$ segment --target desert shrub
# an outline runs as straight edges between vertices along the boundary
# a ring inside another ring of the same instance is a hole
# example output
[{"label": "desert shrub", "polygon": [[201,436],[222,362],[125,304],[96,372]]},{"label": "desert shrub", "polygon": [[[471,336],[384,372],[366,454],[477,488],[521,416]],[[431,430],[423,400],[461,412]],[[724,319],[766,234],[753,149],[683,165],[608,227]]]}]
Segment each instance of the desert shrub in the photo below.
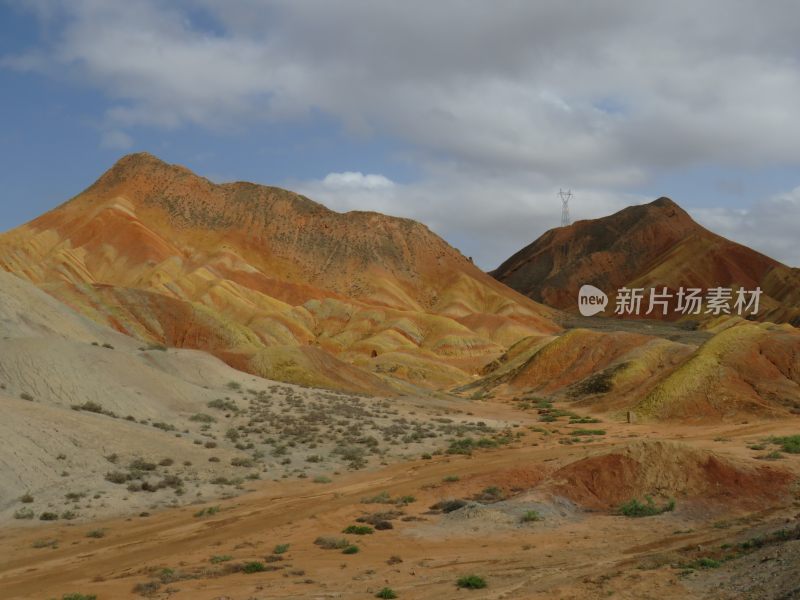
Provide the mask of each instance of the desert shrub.
[{"label": "desert shrub", "polygon": [[232,390],[241,390],[241,384],[238,384],[240,383],[233,381],[231,381],[226,384],[226,387]]},{"label": "desert shrub", "polygon": [[355,554],[359,552],[359,550],[358,546],[353,545],[349,545],[343,549],[342,552],[344,554]]},{"label": "desert shrub", "polygon": [[194,517],[198,517],[211,516],[217,514],[221,510],[219,506],[213,506],[202,509],[194,514]]},{"label": "desert shrub", "polygon": [[62,600],[96,600],[97,596],[93,594],[88,595],[80,593],[71,593],[69,594],[65,594],[62,596]]},{"label": "desert shrub", "polygon": [[535,522],[543,520],[543,517],[535,510],[527,510],[522,516],[520,520],[524,523]]},{"label": "desert shrub", "polygon": [[389,599],[389,600],[399,598],[395,591],[388,587],[385,587],[376,593],[375,597],[382,599]]},{"label": "desert shrub", "polygon": [[471,438],[463,438],[461,439],[453,440],[450,444],[446,451],[449,454],[456,454],[471,455],[476,445],[475,441]]},{"label": "desert shrub", "polygon": [[227,411],[236,412],[238,409],[237,405],[231,400],[216,399],[208,402],[207,405],[208,407],[223,411]]},{"label": "desert shrub", "polygon": [[718,568],[722,566],[722,562],[718,560],[712,558],[706,557],[702,557],[684,566],[687,568],[696,569],[714,569]]},{"label": "desert shrub", "polygon": [[190,421],[202,423],[212,423],[216,422],[216,418],[211,415],[204,413],[197,413],[188,418]]},{"label": "desert shrub", "polygon": [[59,517],[57,513],[51,512],[44,512],[40,514],[39,519],[43,521],[51,521],[58,520]]},{"label": "desert shrub", "polygon": [[338,538],[325,536],[321,536],[315,539],[314,544],[318,546],[323,549],[342,549],[346,548],[351,545],[348,540],[343,538]]},{"label": "desert shrub", "polygon": [[289,544],[280,544],[275,546],[273,550],[273,554],[278,554],[278,555],[286,553],[289,550],[290,546]]},{"label": "desert shrub", "polygon": [[24,495],[19,498],[20,502],[25,503],[30,503],[34,502],[34,497],[29,493],[25,493]]},{"label": "desert shrub", "polygon": [[487,583],[483,577],[476,575],[467,575],[469,576],[464,576],[458,579],[456,583],[457,587],[467,589],[481,589],[487,587]]},{"label": "desert shrub", "polygon": [[34,518],[34,511],[31,509],[26,507],[18,510],[14,512],[14,518],[20,520],[30,520]]},{"label": "desert shrub", "polygon": [[99,539],[104,537],[105,535],[105,530],[101,529],[95,529],[88,532],[87,531],[86,537],[90,538]]},{"label": "desert shrub", "polygon": [[578,436],[601,436],[606,434],[606,430],[594,429],[578,429],[574,431],[571,433]]},{"label": "desert shrub", "polygon": [[366,504],[390,504],[393,502],[388,492],[384,491],[374,496],[370,497],[362,498],[361,503]]},{"label": "desert shrub", "polygon": [[780,445],[782,450],[787,453],[794,454],[800,454],[800,435],[792,435],[794,436],[776,437],[770,438],[770,442]]},{"label": "desert shrub", "polygon": [[634,498],[619,507],[619,514],[630,517],[640,517],[653,516],[674,510],[675,504],[675,500],[669,500],[668,503],[661,507],[657,507],[652,497],[646,495],[645,504]]},{"label": "desert shrub", "polygon": [[233,457],[230,462],[231,465],[237,467],[253,467],[254,462],[251,458],[247,457]]},{"label": "desert shrub", "polygon": [[461,499],[450,499],[446,500],[443,500],[436,503],[429,508],[432,510],[439,510],[445,513],[449,513],[464,507],[469,503],[465,500]]},{"label": "desert shrub", "polygon": [[127,482],[131,479],[131,475],[118,471],[112,471],[105,474],[105,479],[110,482],[116,484],[123,484]]},{"label": "desert shrub", "polygon": [[373,534],[373,528],[368,526],[362,525],[350,525],[344,529],[342,533],[348,534],[361,535]]},{"label": "desert shrub", "polygon": [[490,486],[483,489],[480,493],[476,495],[474,499],[481,502],[498,502],[504,498],[504,493],[499,487],[495,486]]},{"label": "desert shrub", "polygon": [[252,561],[244,564],[241,568],[241,572],[248,574],[263,572],[267,570],[266,566],[262,562],[258,561]]},{"label": "desert shrub", "polygon": [[137,458],[130,463],[128,468],[132,471],[154,471],[157,466],[155,463],[148,462],[141,458]]},{"label": "desert shrub", "polygon": [[161,586],[161,583],[157,581],[149,581],[136,584],[133,588],[133,592],[143,596],[148,596],[153,594],[159,590]]},{"label": "desert shrub", "polygon": [[229,555],[212,555],[209,560],[212,564],[217,564],[230,561],[234,558]]},{"label": "desert shrub", "polygon": [[20,398],[27,401],[34,401],[34,397],[30,394],[26,392],[24,392],[20,394]]},{"label": "desert shrub", "polygon": [[451,483],[460,481],[460,477],[457,475],[448,475],[443,478],[443,481],[447,483]]},{"label": "desert shrub", "polygon": [[153,422],[152,425],[153,427],[168,432],[175,431],[178,429],[174,425],[163,422]]},{"label": "desert shrub", "polygon": [[319,475],[314,477],[313,482],[322,484],[327,483],[331,483],[332,480],[329,477],[321,475]]}]

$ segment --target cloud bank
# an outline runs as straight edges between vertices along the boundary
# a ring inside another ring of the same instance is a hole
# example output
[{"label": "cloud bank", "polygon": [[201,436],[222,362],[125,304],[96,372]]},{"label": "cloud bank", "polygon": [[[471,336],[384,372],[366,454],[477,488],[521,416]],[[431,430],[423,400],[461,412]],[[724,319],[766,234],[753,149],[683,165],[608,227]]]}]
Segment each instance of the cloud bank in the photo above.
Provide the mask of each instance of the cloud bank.
[{"label": "cloud bank", "polygon": [[[402,141],[422,175],[419,182],[397,186],[381,174],[333,173],[317,181],[299,183],[303,191],[337,207],[372,209],[421,219],[489,267],[558,222],[557,189],[562,186],[577,189],[575,213],[593,217],[641,198],[630,192],[660,173],[712,165],[753,168],[796,164],[800,155],[800,80],[796,36],[800,4],[786,0],[765,3],[752,0],[660,3],[617,0],[573,3],[512,0],[500,4],[450,0],[391,3],[362,0],[189,1],[39,0],[27,4],[53,32],[39,47],[2,58],[4,67],[64,74],[101,90],[110,98],[103,143],[121,148],[132,143],[126,130],[132,126],[242,128],[255,121],[298,121],[315,111],[333,117],[355,136],[381,135]],[[774,198],[743,212],[723,207],[695,212],[705,223],[784,260],[800,261],[787,244],[785,220],[763,216],[776,206],[796,207],[796,201]]]}]

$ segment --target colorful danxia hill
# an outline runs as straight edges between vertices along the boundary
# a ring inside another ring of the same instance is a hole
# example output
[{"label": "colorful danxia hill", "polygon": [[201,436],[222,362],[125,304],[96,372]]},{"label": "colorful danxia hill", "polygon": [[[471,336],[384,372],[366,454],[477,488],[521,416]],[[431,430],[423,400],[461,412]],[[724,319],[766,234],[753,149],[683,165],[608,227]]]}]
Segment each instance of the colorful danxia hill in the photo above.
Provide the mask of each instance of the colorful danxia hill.
[{"label": "colorful danxia hill", "polygon": [[301,195],[281,189],[239,182],[217,185],[179,166],[167,164],[147,153],[125,156],[88,189],[56,209],[0,237],[0,267],[29,280],[83,314],[148,343],[208,351],[236,368],[273,379],[321,387],[388,394],[417,388],[440,388],[470,380],[481,366],[500,355],[519,338],[557,332],[552,311],[497,282],[420,223],[369,212],[336,213]]},{"label": "colorful danxia hill", "polygon": [[[579,288],[584,284],[592,284],[609,294],[613,311],[616,292],[621,288],[665,289],[674,294],[681,288],[707,290],[720,287],[750,291],[760,288],[762,292],[757,319],[800,324],[800,271],[713,233],[698,224],[671,199],[663,197],[648,204],[629,207],[605,218],[580,221],[569,226],[551,230],[512,256],[492,273],[497,279],[535,300],[564,310],[574,310]],[[688,317],[671,309],[665,317],[674,320]],[[662,317],[657,310],[653,317]]]}]

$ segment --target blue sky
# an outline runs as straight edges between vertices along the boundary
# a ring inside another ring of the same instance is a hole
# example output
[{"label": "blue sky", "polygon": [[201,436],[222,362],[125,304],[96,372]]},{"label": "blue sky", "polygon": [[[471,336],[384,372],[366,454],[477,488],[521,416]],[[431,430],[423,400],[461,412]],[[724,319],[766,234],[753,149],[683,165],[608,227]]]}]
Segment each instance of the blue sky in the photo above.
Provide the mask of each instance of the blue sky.
[{"label": "blue sky", "polygon": [[560,3],[509,1],[501,12],[486,4],[461,1],[390,3],[361,1],[183,0],[73,0],[0,0],[0,231],[21,224],[83,190],[124,153],[145,150],[217,181],[247,180],[299,190],[337,210],[373,210],[420,219],[487,270],[559,222],[558,188],[574,189],[573,217],[591,218],[668,194],[706,226],[794,265],[800,265],[795,233],[800,225],[800,49],[792,23],[800,21],[800,9],[790,1],[771,13],[755,2],[658,5],[623,0],[569,8]]}]

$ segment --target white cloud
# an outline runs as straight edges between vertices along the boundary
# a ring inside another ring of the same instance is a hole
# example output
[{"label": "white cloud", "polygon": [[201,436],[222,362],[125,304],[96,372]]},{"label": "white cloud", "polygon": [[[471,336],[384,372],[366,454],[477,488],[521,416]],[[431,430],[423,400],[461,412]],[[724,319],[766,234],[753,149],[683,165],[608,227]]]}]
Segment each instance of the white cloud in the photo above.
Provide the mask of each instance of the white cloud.
[{"label": "white cloud", "polygon": [[[760,165],[800,154],[800,120],[793,117],[800,102],[800,72],[797,68],[795,27],[800,17],[800,4],[788,1],[773,3],[768,11],[756,0],[738,1],[734,7],[723,1],[654,4],[619,0],[575,5],[511,0],[500,10],[489,4],[457,0],[403,2],[402,6],[358,0],[293,2],[244,0],[183,2],[103,0],[37,0],[38,11],[52,22],[54,14],[64,14],[54,42],[27,55],[5,59],[8,66],[70,71],[100,88],[117,101],[106,116],[117,128],[142,123],[171,127],[187,122],[219,128],[260,118],[292,119],[314,108],[334,116],[356,132],[378,131],[405,139],[423,154],[439,156],[488,171],[534,171],[552,176],[569,176],[576,185],[628,185],[642,181],[654,169],[716,161],[728,164]],[[202,11],[219,26],[214,32],[195,25],[192,12]]]},{"label": "white cloud", "polygon": [[[556,194],[558,190],[540,182],[478,177],[450,169],[441,168],[434,175],[416,183],[404,184],[393,182],[381,175],[367,176],[349,173],[332,173],[317,181],[295,182],[293,188],[335,210],[343,212],[355,210],[375,211],[419,220],[468,256],[473,256],[480,267],[488,270],[497,267],[502,261],[552,227],[559,227],[561,206]],[[574,220],[604,216],[633,203],[644,202],[645,198],[586,188],[576,190],[571,212]],[[361,185],[369,177],[381,185]],[[351,184],[341,185],[342,178]]]},{"label": "white cloud", "polygon": [[383,175],[369,174],[365,175],[360,172],[344,172],[342,173],[331,173],[326,176],[322,182],[325,186],[333,188],[362,189],[372,190],[393,187],[394,183],[389,179]]},{"label": "white cloud", "polygon": [[109,149],[126,150],[131,148],[133,144],[133,140],[126,132],[116,129],[103,132],[101,139],[101,146]]},{"label": "white cloud", "polygon": [[[141,124],[171,129],[186,124],[223,129],[271,119],[286,121],[321,111],[360,135],[378,134],[401,140],[424,174],[418,183],[401,186],[379,175],[340,173],[300,185],[309,195],[341,209],[370,209],[419,218],[490,267],[558,221],[557,188],[562,185],[576,188],[575,215],[598,216],[641,199],[623,193],[656,175],[683,168],[792,165],[800,164],[800,71],[798,67],[796,23],[800,22],[800,2],[777,0],[766,5],[755,0],[653,3],[624,0],[582,3],[506,1],[500,10],[493,2],[409,0],[405,2],[246,0],[168,2],[164,0],[36,0],[32,5],[51,32],[39,49],[2,58],[4,67],[68,74],[105,92],[113,103],[105,115],[107,142],[125,144],[124,129]],[[798,265],[800,261],[787,244],[787,230],[799,222],[792,201],[781,219],[770,215],[784,200],[772,199],[743,213],[727,208],[694,212],[707,225]]]},{"label": "white cloud", "polygon": [[692,216],[706,227],[719,234],[757,250],[790,266],[800,266],[800,246],[798,246],[798,224],[800,224],[800,186],[790,191],[782,193],[760,201],[745,209],[724,208],[696,209],[691,211]]}]

